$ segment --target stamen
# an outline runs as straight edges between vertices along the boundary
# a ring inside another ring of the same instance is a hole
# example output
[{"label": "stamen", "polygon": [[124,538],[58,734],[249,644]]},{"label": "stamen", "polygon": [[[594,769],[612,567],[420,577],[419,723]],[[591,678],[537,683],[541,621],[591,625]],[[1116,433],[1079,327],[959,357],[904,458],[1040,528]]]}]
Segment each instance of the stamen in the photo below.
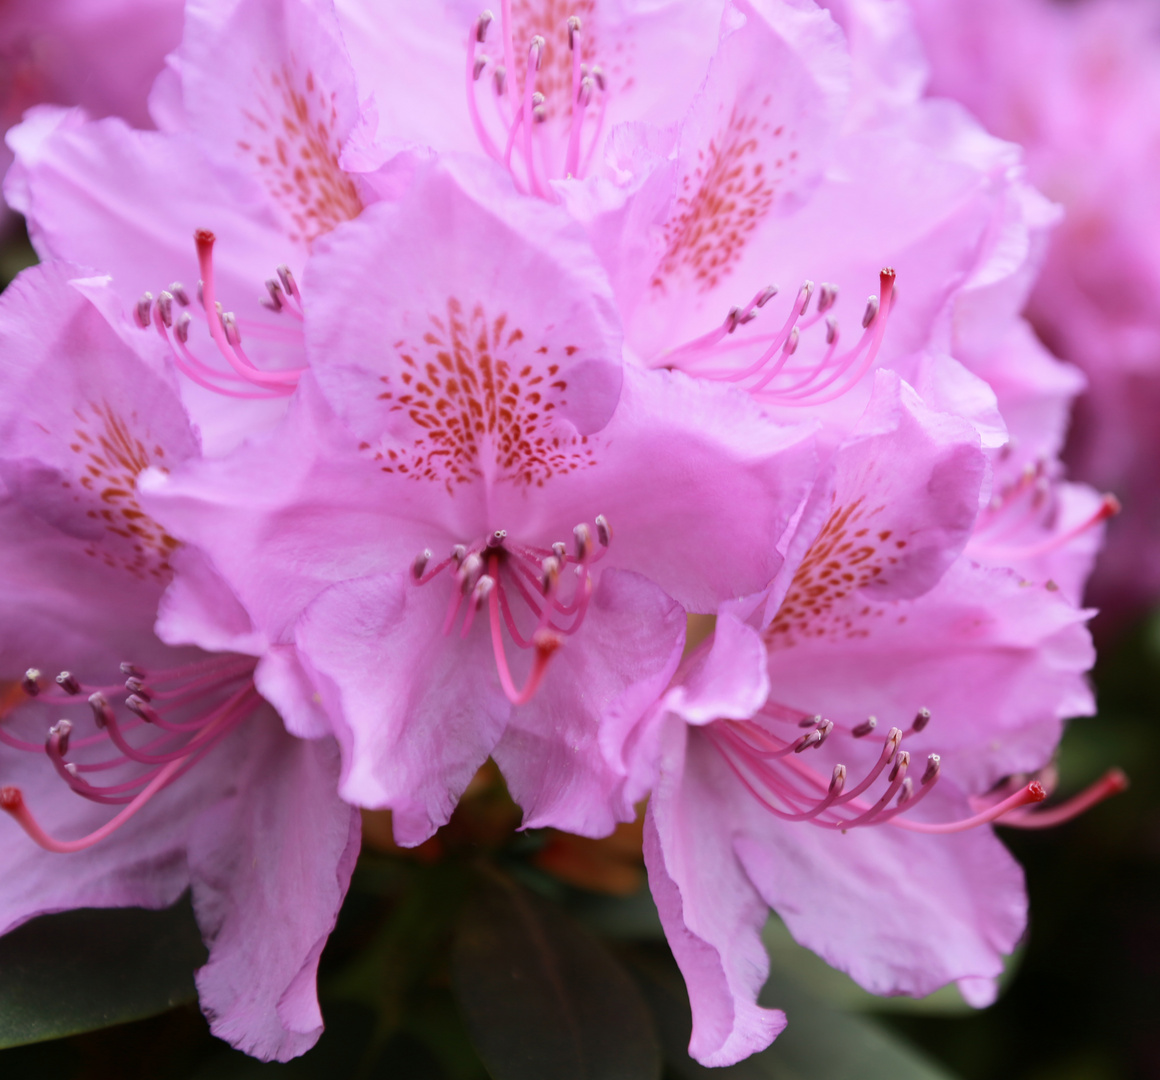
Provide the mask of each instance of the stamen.
[{"label": "stamen", "polygon": [[25,673],[22,679],[21,684],[22,689],[26,695],[33,697],[38,696],[41,690],[40,681],[42,677],[42,673],[37,669],[33,668],[29,668]]},{"label": "stamen", "polygon": [[69,671],[63,671],[57,675],[55,681],[68,695],[73,696],[77,695],[81,693],[81,686],[78,680]]},{"label": "stamen", "polygon": [[134,312],[136,321],[139,327],[146,330],[150,325],[153,300],[153,296],[151,292],[146,291],[136,303]]}]

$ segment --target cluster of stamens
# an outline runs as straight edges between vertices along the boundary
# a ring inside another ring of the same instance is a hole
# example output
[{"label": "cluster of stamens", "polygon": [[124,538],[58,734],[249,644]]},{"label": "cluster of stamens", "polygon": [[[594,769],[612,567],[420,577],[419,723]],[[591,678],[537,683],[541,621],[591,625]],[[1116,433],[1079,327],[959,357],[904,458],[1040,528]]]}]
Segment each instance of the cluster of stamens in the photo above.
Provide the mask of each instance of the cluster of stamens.
[{"label": "cluster of stamens", "polygon": [[[787,708],[767,703],[758,720],[718,720],[706,728],[709,740],[744,787],[769,813],[787,822],[806,822],[822,828],[840,831],[888,823],[914,831],[929,833],[955,833],[995,821],[1022,826],[1037,819],[1021,809],[1042,801],[1048,794],[1043,784],[1034,778],[999,798],[981,802],[973,816],[952,822],[917,821],[899,816],[914,809],[935,788],[941,773],[940,755],[929,753],[916,785],[910,752],[902,747],[904,738],[922,732],[932,719],[928,709],[919,710],[907,731],[893,726],[881,743],[877,759],[855,783],[844,763],[835,764],[828,778],[811,766],[808,755],[835,739],[874,742],[878,721],[873,717],[854,727],[843,727],[819,716],[803,717]],[[1053,822],[1064,820],[1088,807],[1094,799],[1089,792],[1079,799],[1051,811]],[[1105,780],[1097,800],[1111,793]]]},{"label": "cluster of stamens", "polygon": [[[226,396],[249,399],[281,398],[293,393],[304,369],[266,371],[255,366],[242,346],[242,320],[216,300],[212,253],[216,236],[206,229],[194,233],[201,275],[197,288],[196,306],[181,282],[174,282],[154,300],[153,293],[145,292],[135,305],[134,316],[138,326],[145,330],[152,324],[168,345],[175,367],[197,385]],[[285,313],[300,324],[304,317],[301,294],[290,268],[282,264],[266,283],[267,294],[261,298],[262,305],[275,314]],[[190,329],[195,316],[204,317],[211,338],[230,369],[216,368],[196,356],[189,346]],[[250,321],[246,325],[247,334],[280,342],[301,340],[301,327],[283,327]]]},{"label": "cluster of stamens", "polygon": [[[758,292],[745,306],[731,308],[720,327],[657,358],[656,366],[678,368],[698,377],[737,384],[769,403],[782,406],[817,406],[841,397],[871,370],[882,344],[890,314],[896,299],[895,272],[887,267],[880,272],[880,293],[869,297],[861,319],[862,333],[855,346],[839,354],[840,332],[834,308],[838,300],[838,287],[824,283],[819,287],[809,280],[802,283],[782,327],[770,334],[737,332],[752,323],[780,290],[773,284]],[[798,354],[805,334],[816,325],[823,325],[825,348],[819,358],[804,361]],[[816,293],[814,311],[808,313]]]},{"label": "cluster of stamens", "polygon": [[1105,495],[1092,513],[1082,520],[1066,528],[1059,528],[1060,505],[1056,479],[1051,475],[1047,462],[1042,458],[1025,466],[1016,478],[997,487],[989,503],[980,515],[973,534],[970,550],[971,555],[996,562],[1033,558],[1058,550],[1085,532],[1118,513],[1121,507],[1114,495]]},{"label": "cluster of stamens", "polygon": [[[523,87],[516,86],[515,46],[511,14],[511,0],[501,0],[502,61],[483,55],[478,47],[485,43],[494,14],[485,10],[469,29],[466,60],[466,93],[472,123],[480,145],[491,158],[505,166],[521,193],[554,200],[550,182],[554,178],[581,177],[586,173],[603,129],[608,105],[608,85],[601,67],[584,62],[582,22],[575,14],[567,20],[567,37],[572,69],[568,136],[561,161],[556,146],[548,147],[543,132],[548,115],[545,97],[536,87],[536,77],[544,60],[546,40],[536,33],[527,44],[526,70]],[[493,94],[478,94],[477,87],[490,67]],[[586,123],[592,113],[596,119]]]},{"label": "cluster of stamens", "polygon": [[[504,693],[513,704],[523,704],[532,699],[543,679],[550,659],[567,637],[577,632],[584,620],[593,589],[592,566],[603,557],[611,541],[611,528],[605,516],[597,515],[593,528],[582,522],[574,528],[572,552],[564,541],[556,541],[548,550],[517,543],[503,530],[497,530],[481,544],[470,547],[457,543],[447,558],[435,563],[431,550],[420,552],[412,566],[412,575],[418,584],[425,585],[446,571],[454,575],[455,582],[442,632],[450,636],[459,620],[459,636],[466,638],[479,611],[486,606],[497,671]],[[518,649],[534,651],[533,664],[522,688],[516,686],[508,661],[504,631]]]},{"label": "cluster of stamens", "polygon": [[[189,771],[262,704],[252,678],[256,663],[253,658],[231,655],[148,674],[130,662],[120,665],[124,683],[85,688],[71,672],[60,672],[53,687],[47,686],[40,671],[30,668],[21,682],[24,697],[55,706],[77,706],[87,697],[92,732],[76,737],[82,721],[62,717],[49,728],[43,744],[22,739],[0,725],[0,743],[20,751],[46,756],[60,778],[77,795],[97,804],[122,807],[108,823],[80,839],[60,840],[48,834],[31,813],[19,787],[0,787],[0,809],[6,810],[35,842],[49,851],[64,853],[83,850],[110,836],[157,794]],[[125,717],[114,705],[119,698]]]}]

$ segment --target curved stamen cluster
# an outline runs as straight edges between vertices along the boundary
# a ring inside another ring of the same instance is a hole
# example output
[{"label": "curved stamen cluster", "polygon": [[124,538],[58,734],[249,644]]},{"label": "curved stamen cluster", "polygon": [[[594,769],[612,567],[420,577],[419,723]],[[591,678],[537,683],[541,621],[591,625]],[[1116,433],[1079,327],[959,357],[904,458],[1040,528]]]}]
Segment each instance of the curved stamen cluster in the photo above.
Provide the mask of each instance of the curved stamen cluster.
[{"label": "curved stamen cluster", "polygon": [[[466,56],[466,93],[472,123],[481,146],[488,155],[508,169],[520,193],[555,200],[550,184],[551,179],[585,176],[605,123],[609,98],[607,82],[600,67],[584,62],[582,22],[575,14],[567,20],[567,39],[571,62],[571,78],[568,135],[561,162],[546,144],[543,129],[548,116],[545,97],[535,86],[548,47],[542,35],[533,35],[528,43],[523,86],[517,85],[511,0],[501,0],[502,62],[481,53],[495,15],[485,10],[469,29]],[[480,94],[477,88],[490,67],[493,92]]]},{"label": "curved stamen cluster", "polygon": [[[839,323],[832,311],[838,300],[838,287],[823,283],[818,289],[809,279],[800,287],[782,327],[770,334],[737,334],[738,329],[750,325],[779,290],[774,284],[762,290],[743,307],[732,307],[720,327],[659,357],[655,366],[678,368],[697,377],[738,384],[769,404],[792,407],[817,406],[841,397],[871,370],[880,349],[896,297],[894,271],[887,267],[880,272],[880,294],[869,298],[861,320],[863,332],[855,346],[839,354]],[[824,327],[825,349],[819,359],[795,360],[804,334],[820,322]],[[807,314],[816,291],[813,314]]]},{"label": "curved stamen cluster", "polygon": [[[51,725],[43,744],[27,741],[0,727],[0,743],[20,751],[45,755],[59,776],[73,793],[95,803],[123,808],[108,822],[83,838],[62,841],[46,833],[29,810],[18,787],[0,787],[0,806],[14,817],[32,839],[47,850],[60,853],[75,852],[96,844],[117,830],[161,790],[185,774],[263,703],[253,683],[255,659],[231,655],[147,674],[129,662],[120,666],[125,683],[86,688],[67,670],[56,677],[56,689],[46,689],[40,672],[30,668],[21,683],[25,696],[51,705],[78,706],[87,694],[92,733],[73,737],[82,721],[64,718]],[[118,714],[117,700],[128,717]]]},{"label": "curved stamen cluster", "polygon": [[[174,282],[154,300],[152,293],[145,292],[135,305],[134,316],[139,327],[146,329],[152,323],[169,347],[175,367],[198,385],[225,396],[248,399],[282,398],[293,393],[304,369],[266,371],[259,368],[250,360],[242,345],[241,325],[245,324],[247,333],[277,341],[301,341],[301,329],[297,327],[279,327],[240,320],[217,301],[212,255],[215,236],[210,230],[198,230],[194,234],[202,278],[198,283],[198,306],[193,306],[187,291],[180,282]],[[300,324],[304,317],[300,292],[290,269],[283,264],[266,283],[267,295],[260,300],[266,308],[276,314],[286,313]],[[229,367],[228,371],[213,367],[197,357],[188,346],[189,333],[193,318],[192,312],[204,318],[212,340]]]},{"label": "curved stamen cluster", "polygon": [[900,817],[919,804],[937,784],[942,769],[939,754],[929,754],[917,785],[911,773],[911,755],[903,746],[904,737],[924,731],[932,716],[928,710],[920,709],[907,732],[892,726],[882,743],[875,763],[854,783],[845,764],[835,764],[828,779],[809,764],[808,753],[832,740],[871,741],[878,724],[874,717],[850,729],[818,716],[797,719],[801,714],[769,702],[760,714],[762,721],[718,720],[705,729],[710,741],[748,792],[770,813],[786,822],[806,822],[822,828],[841,830],[886,824],[924,833],[955,833],[993,822],[1031,828],[1059,824],[1126,786],[1122,772],[1105,778],[1087,792],[1068,803],[1041,814],[1024,809],[1045,799],[1048,791],[1036,778],[974,805],[975,814],[957,821],[932,823]]},{"label": "curved stamen cluster", "polygon": [[1096,509],[1083,520],[1065,529],[1056,529],[1060,509],[1056,479],[1050,475],[1047,463],[1040,459],[1033,464],[1029,462],[1016,479],[999,487],[979,517],[972,539],[971,554],[998,562],[1037,557],[1059,549],[1085,532],[1118,513],[1121,507],[1114,495],[1105,495]]},{"label": "curved stamen cluster", "polygon": [[[448,557],[432,565],[433,553],[426,549],[413,561],[412,574],[418,584],[425,585],[446,571],[454,575],[455,582],[442,632],[450,636],[459,618],[460,638],[466,638],[477,614],[485,605],[499,678],[506,696],[514,704],[523,704],[532,699],[546,672],[548,661],[567,637],[577,632],[583,623],[594,586],[590,568],[604,556],[612,537],[607,518],[598,514],[593,528],[582,522],[573,529],[573,550],[560,540],[547,549],[520,544],[508,536],[506,530],[498,530],[481,543],[470,546],[457,543]],[[504,630],[518,649],[534,650],[533,665],[522,688],[516,686],[507,657]]]}]

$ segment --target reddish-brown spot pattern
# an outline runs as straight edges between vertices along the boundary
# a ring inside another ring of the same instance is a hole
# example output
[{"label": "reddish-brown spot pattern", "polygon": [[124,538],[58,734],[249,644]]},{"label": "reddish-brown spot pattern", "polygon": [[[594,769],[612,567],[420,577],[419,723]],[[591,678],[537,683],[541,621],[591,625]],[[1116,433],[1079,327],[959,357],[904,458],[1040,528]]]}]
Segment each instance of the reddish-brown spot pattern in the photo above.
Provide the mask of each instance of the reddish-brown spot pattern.
[{"label": "reddish-brown spot pattern", "polygon": [[288,64],[278,71],[256,74],[258,109],[243,111],[252,134],[237,143],[241,151],[254,156],[267,190],[286,215],[290,239],[309,242],[362,212],[362,204],[355,184],[338,164],[342,141],[337,129],[336,94],[318,85],[311,71],[302,74]]},{"label": "reddish-brown spot pattern", "polygon": [[[734,106],[726,126],[698,151],[696,167],[684,175],[675,211],[664,229],[666,249],[652,280],[653,288],[664,292],[667,280],[678,275],[691,281],[701,294],[712,290],[733,270],[751,236],[769,212],[783,179],[796,173],[797,152],[791,148],[796,135],[783,126],[775,126]],[[767,143],[787,142],[784,152],[771,159]],[[770,106],[768,97],[762,107]]]},{"label": "reddish-brown spot pattern", "polygon": [[63,481],[64,487],[74,489],[74,498],[88,504],[87,516],[104,525],[106,540],[90,542],[85,549],[87,554],[111,567],[126,570],[135,577],[166,581],[172,571],[168,559],[179,544],[142,510],[138,502],[136,478],[148,466],[164,467],[164,449],[155,443],[152,447],[133,430],[140,424],[135,413],[126,421],[107,406],[91,404],[87,410],[75,410],[78,422],[70,448],[79,458],[79,469],[72,480]]},{"label": "reddish-brown spot pattern", "polygon": [[[448,489],[488,476],[523,486],[541,486],[549,477],[594,465],[594,453],[587,437],[561,433],[552,416],[564,403],[567,384],[546,345],[534,346],[521,329],[510,325],[506,314],[490,318],[478,303],[468,313],[459,300],[450,298],[445,317],[430,315],[430,328],[418,343],[403,341],[395,343],[403,368],[397,375],[380,377],[387,388],[378,398],[389,403],[391,411],[405,413],[418,430],[412,446],[404,450],[389,448],[373,451],[384,472],[444,483]],[[561,351],[570,356],[577,350],[570,345]]]},{"label": "reddish-brown spot pattern", "polygon": [[874,529],[873,519],[884,511],[884,506],[868,508],[863,497],[848,505],[835,509],[799,567],[776,617],[766,631],[766,639],[772,648],[790,646],[803,639],[869,637],[866,620],[882,617],[886,609],[873,604],[854,605],[841,603],[857,591],[871,585],[899,560],[899,553],[908,545],[905,539],[895,539],[891,529]]}]

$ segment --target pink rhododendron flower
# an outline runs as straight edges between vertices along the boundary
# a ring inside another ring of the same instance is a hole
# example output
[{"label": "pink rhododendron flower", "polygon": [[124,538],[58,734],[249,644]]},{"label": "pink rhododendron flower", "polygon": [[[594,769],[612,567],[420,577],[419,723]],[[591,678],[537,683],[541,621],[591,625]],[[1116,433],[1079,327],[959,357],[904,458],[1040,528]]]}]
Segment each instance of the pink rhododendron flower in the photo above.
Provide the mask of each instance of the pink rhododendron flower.
[{"label": "pink rhododendron flower", "polygon": [[[1004,777],[1043,766],[1056,744],[1061,719],[1093,710],[1082,673],[1092,661],[1085,617],[1057,593],[957,556],[970,534],[986,465],[977,434],[962,420],[931,412],[895,375],[880,373],[868,411],[841,447],[804,517],[778,579],[758,604],[732,605],[722,612],[713,646],[696,655],[650,719],[626,744],[632,754],[659,754],[660,772],[649,803],[645,848],[652,890],[694,1004],[691,1054],[707,1065],[727,1065],[766,1045],[786,1023],[782,1014],[754,1004],[768,967],[759,933],[771,906],[798,939],[874,993],[923,995],[954,979],[973,1004],[990,1003],[1003,954],[1012,951],[1024,928],[1025,900],[1019,868],[985,826],[991,820],[1017,821],[1023,807],[1044,797],[1042,786],[1025,783],[1000,801],[970,802]],[[871,712],[891,726],[884,735]]]},{"label": "pink rhododendron flower", "polygon": [[579,230],[560,209],[516,195],[503,175],[450,161],[422,168],[405,199],[372,207],[318,246],[307,275],[309,374],[281,430],[224,460],[149,481],[149,507],[179,536],[197,539],[270,641],[297,645],[338,727],[345,754],[344,796],[363,805],[392,808],[400,842],[418,844],[446,820],[473,773],[492,754],[531,824],[601,835],[634,813],[597,743],[605,716],[637,717],[664,690],[682,651],[685,609],[706,611],[763,587],[781,565],[776,545],[814,477],[810,429],[774,426],[742,393],[622,366],[620,333],[606,280]]},{"label": "pink rhododendron flower", "polygon": [[911,1],[916,25],[930,60],[929,92],[952,97],[967,105],[992,132],[1023,145],[1030,179],[1066,211],[1049,241],[1042,271],[1029,298],[1028,314],[1041,336],[1057,353],[1082,368],[1089,382],[1069,454],[1078,476],[1120,494],[1128,512],[1111,527],[1109,553],[1097,575],[1097,596],[1106,604],[1129,608],[1146,602],[1160,590],[1160,561],[1157,557],[1157,498],[1153,469],[1158,360],[1160,356],[1160,265],[1154,239],[1160,226],[1160,204],[1153,181],[1160,163],[1154,104],[1160,91],[1160,24],[1154,6],[1133,0],[1089,0],[1071,5],[1029,0],[1009,4]]},{"label": "pink rhododendron flower", "polygon": [[[190,7],[183,40],[150,101],[160,131],[136,131],[117,119],[89,122],[77,111],[39,109],[8,136],[18,158],[4,186],[10,202],[27,216],[31,236],[41,258],[63,258],[110,273],[130,319],[149,329],[155,296],[170,336],[173,361],[182,372],[181,393],[211,454],[218,454],[279,417],[305,363],[298,284],[314,241],[377,197],[371,185],[343,168],[341,153],[360,117],[354,77],[332,9],[295,0],[245,0],[229,7]],[[203,278],[230,317],[223,337],[204,316],[196,283]],[[214,250],[194,246],[194,230],[210,230],[218,240]]]},{"label": "pink rhododendron flower", "polygon": [[60,263],[27,271],[0,298],[0,507],[4,617],[0,624],[0,805],[11,817],[1,850],[0,933],[42,913],[79,906],[169,906],[189,887],[210,959],[195,978],[213,1032],[259,1058],[284,1060],[308,1050],[322,1030],[314,982],[318,961],[343,899],[360,843],[359,817],[337,797],[338,754],[333,742],[294,740],[254,686],[256,659],[244,654],[171,647],[154,636],[153,621],[174,564],[188,554],[141,508],[136,483],[144,469],[172,469],[197,457],[199,448],[156,345],[140,355],[122,340],[94,301],[110,290],[107,279],[78,277],[76,268]]},{"label": "pink rhododendron flower", "polygon": [[[114,115],[141,126],[150,124],[146,104],[149,91],[167,53],[178,44],[182,23],[182,4],[177,0],[6,0],[0,11],[0,134],[19,121],[25,110],[42,103],[83,107],[93,116]],[[11,151],[0,144],[0,174],[12,163]],[[0,201],[0,221],[5,215],[5,205]]]}]

